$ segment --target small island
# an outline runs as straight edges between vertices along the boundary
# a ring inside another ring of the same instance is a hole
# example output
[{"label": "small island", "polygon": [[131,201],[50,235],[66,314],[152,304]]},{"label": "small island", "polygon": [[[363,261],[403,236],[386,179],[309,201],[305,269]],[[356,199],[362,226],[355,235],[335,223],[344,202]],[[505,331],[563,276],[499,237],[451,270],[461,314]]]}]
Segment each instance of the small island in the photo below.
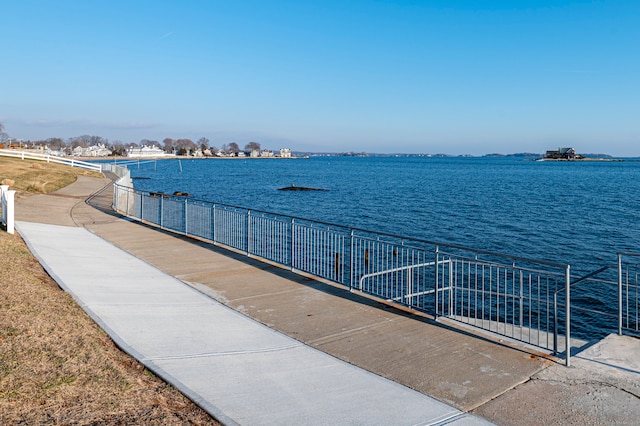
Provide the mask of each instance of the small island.
[{"label": "small island", "polygon": [[548,150],[543,158],[539,158],[535,161],[622,161],[620,160],[615,160],[607,156],[607,158],[603,158],[603,156],[593,157],[595,156],[587,154],[585,155],[577,154],[575,149],[571,147],[572,148],[558,148],[558,150]]}]

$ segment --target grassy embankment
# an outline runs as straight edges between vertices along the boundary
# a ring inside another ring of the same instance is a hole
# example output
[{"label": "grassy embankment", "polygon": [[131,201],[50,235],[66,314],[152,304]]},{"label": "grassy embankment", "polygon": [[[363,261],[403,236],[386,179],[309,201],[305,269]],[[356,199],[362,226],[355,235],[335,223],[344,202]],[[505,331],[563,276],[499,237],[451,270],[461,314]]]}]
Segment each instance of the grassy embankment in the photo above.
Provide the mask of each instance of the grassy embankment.
[{"label": "grassy embankment", "polygon": [[[19,236],[0,232],[0,424],[215,424],[214,420],[174,388],[155,376],[134,359],[118,349],[111,340],[85,313],[66,292],[62,291],[37,262]],[[89,171],[58,165],[0,157],[0,181],[7,179],[12,182],[11,189],[17,189],[16,199],[37,193],[52,192],[75,181],[77,175],[101,175]]]}]

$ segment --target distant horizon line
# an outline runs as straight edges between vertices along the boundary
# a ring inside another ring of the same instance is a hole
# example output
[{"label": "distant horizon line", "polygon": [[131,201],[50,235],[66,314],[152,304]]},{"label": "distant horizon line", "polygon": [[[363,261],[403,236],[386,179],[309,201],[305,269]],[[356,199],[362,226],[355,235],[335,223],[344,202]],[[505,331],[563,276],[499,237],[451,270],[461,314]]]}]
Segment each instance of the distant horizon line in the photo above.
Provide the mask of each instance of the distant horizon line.
[{"label": "distant horizon line", "polygon": [[[545,154],[541,153],[532,153],[528,152],[503,154],[503,153],[470,154],[424,153],[407,153],[401,152],[389,153],[385,153],[361,151],[360,152],[352,151],[335,152],[329,151],[311,151],[295,150],[291,149],[292,154],[301,154],[313,156],[371,156],[390,157],[394,156],[415,157],[479,157],[530,157],[543,158]],[[613,156],[609,154],[601,153],[585,153],[580,155],[587,158],[640,158],[637,156]]]}]

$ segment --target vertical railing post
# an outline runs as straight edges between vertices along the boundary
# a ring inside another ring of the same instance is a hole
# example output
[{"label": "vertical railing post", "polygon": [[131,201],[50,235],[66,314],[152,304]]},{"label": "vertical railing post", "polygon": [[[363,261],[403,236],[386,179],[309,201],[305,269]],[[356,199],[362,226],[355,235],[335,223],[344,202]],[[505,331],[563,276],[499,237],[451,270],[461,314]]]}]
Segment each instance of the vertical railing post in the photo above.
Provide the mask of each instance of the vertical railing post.
[{"label": "vertical railing post", "polygon": [[211,204],[211,242],[212,240],[215,245],[216,239],[216,206],[215,204]]},{"label": "vertical railing post", "polygon": [[617,267],[618,269],[618,335],[622,335],[623,321],[623,285],[622,262],[622,254],[618,253],[617,257],[618,257]]},{"label": "vertical railing post", "polygon": [[252,243],[251,232],[251,211],[247,209],[247,256],[250,256],[252,252],[252,246],[251,241]]},{"label": "vertical railing post", "polygon": [[113,210],[118,211],[117,204],[118,206],[118,196],[117,183],[114,183],[113,188],[112,207]]},{"label": "vertical railing post", "polygon": [[406,291],[404,299],[404,303],[409,306],[413,308],[413,298],[412,296],[414,292],[413,289],[413,269],[414,268],[411,267],[407,268],[407,282]]},{"label": "vertical railing post", "polygon": [[132,216],[130,211],[129,210],[129,203],[130,199],[133,195],[132,194],[132,190],[129,188],[127,188],[126,195],[126,209],[125,211],[127,216]]},{"label": "vertical railing post", "polygon": [[570,275],[570,265],[567,265],[565,272],[566,300],[566,304],[565,308],[566,312],[565,324],[566,332],[565,334],[566,360],[565,364],[568,368],[570,365],[571,351],[571,306],[570,283],[571,278]]},{"label": "vertical railing post", "polygon": [[523,272],[521,269],[519,272],[519,282],[520,286],[519,293],[519,322],[521,333],[523,332],[524,314],[524,297],[523,292],[524,294]]},{"label": "vertical railing post", "polygon": [[554,354],[558,354],[558,318],[557,297],[558,293],[557,290],[554,294],[553,298],[554,320],[554,338],[553,345]]},{"label": "vertical railing post", "polygon": [[455,314],[454,307],[454,298],[458,289],[458,282],[459,278],[458,273],[458,269],[459,260],[457,259],[453,261],[450,258],[448,262],[449,263],[447,288],[448,290],[448,300],[446,316],[450,316]]},{"label": "vertical railing post", "polygon": [[354,232],[354,230],[350,230],[350,257],[349,261],[350,265],[349,272],[349,290],[353,292],[353,286],[355,266],[355,257],[354,253],[355,249]]},{"label": "vertical railing post", "polygon": [[184,199],[184,219],[185,235],[189,236],[188,227],[189,223],[188,218],[188,201],[186,197]]},{"label": "vertical railing post", "polygon": [[145,202],[144,197],[144,195],[141,191],[140,196],[140,217],[141,215],[140,220],[143,221],[144,221],[144,206]]},{"label": "vertical railing post", "polygon": [[[142,207],[144,203],[143,202],[143,193],[141,192],[140,191],[139,196],[140,211],[139,220],[141,221],[143,220],[142,211]],[[135,194],[135,189],[134,192]]]},{"label": "vertical railing post", "polygon": [[295,252],[295,219],[291,217],[291,272],[295,272],[295,264],[296,259]]},{"label": "vertical railing post", "polygon": [[164,198],[163,194],[159,194],[160,200],[160,221],[159,225],[162,230],[164,226],[163,221],[164,223]]},{"label": "vertical railing post", "polygon": [[434,310],[433,315],[436,321],[438,318],[438,302],[439,304],[438,295],[438,286],[439,264],[439,247],[437,244],[434,249]]}]

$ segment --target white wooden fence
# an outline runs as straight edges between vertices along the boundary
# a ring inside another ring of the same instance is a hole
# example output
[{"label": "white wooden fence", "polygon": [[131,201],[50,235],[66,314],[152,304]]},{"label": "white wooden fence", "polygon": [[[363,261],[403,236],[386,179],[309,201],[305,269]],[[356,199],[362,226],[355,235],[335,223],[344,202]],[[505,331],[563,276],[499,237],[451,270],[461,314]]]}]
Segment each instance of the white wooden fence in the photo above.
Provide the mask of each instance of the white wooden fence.
[{"label": "white wooden fence", "polygon": [[[0,156],[19,158],[23,160],[28,159],[43,161],[50,163],[54,163],[87,169],[102,172],[102,165],[78,160],[71,158],[60,157],[32,152],[24,151],[20,151],[9,149],[0,149]],[[0,192],[2,215],[1,224],[5,227],[8,233],[14,234],[14,198],[15,190],[9,190],[9,185],[0,185]]]},{"label": "white wooden fence", "polygon": [[0,194],[2,214],[2,218],[1,222],[4,227],[5,225],[7,233],[14,234],[14,198],[15,190],[9,190],[9,185],[0,185]]}]

